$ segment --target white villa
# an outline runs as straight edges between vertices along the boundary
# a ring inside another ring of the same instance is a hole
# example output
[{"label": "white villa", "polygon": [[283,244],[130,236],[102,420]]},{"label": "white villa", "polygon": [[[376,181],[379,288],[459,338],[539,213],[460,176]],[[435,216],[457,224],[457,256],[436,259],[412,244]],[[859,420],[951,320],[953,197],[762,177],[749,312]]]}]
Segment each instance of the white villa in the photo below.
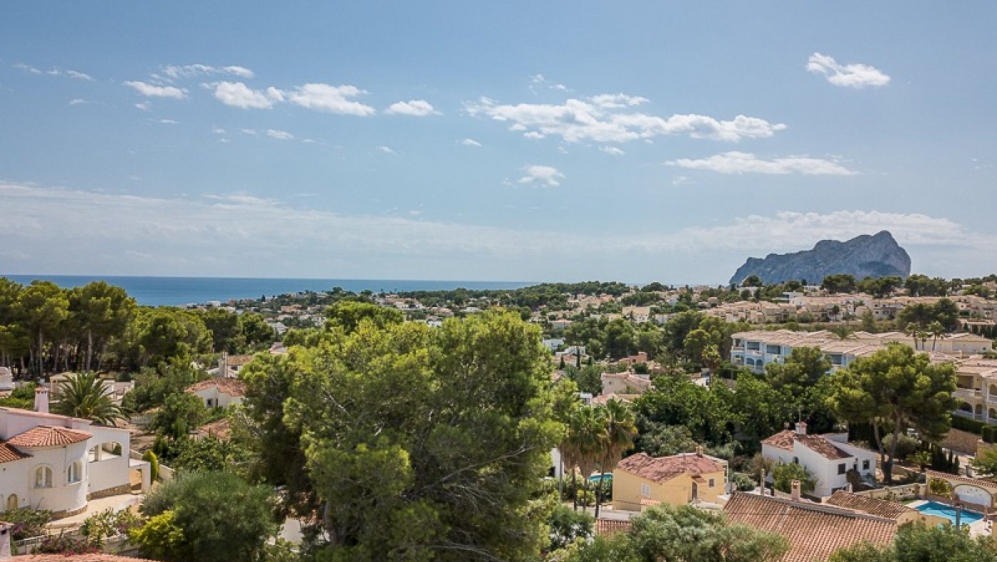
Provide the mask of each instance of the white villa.
[{"label": "white villa", "polygon": [[847,443],[847,434],[808,435],[806,422],[798,422],[794,430],[785,430],[762,441],[762,455],[766,458],[789,464],[797,463],[805,467],[816,479],[816,485],[812,495],[823,497],[832,495],[835,491],[846,489],[848,485],[847,472],[853,468],[865,479],[873,479],[875,475],[877,453]]},{"label": "white villa", "polygon": [[91,421],[48,413],[48,388],[37,387],[34,411],[0,407],[0,512],[16,508],[50,509],[57,517],[83,512],[91,499],[131,492],[130,474],[133,468],[142,472],[143,489],[149,489],[149,463],[130,459],[130,436],[128,430],[93,425]]},{"label": "white villa", "polygon": [[199,397],[207,408],[226,408],[231,405],[237,405],[243,402],[246,390],[245,384],[241,380],[229,378],[215,378],[197,383],[187,388],[186,392],[193,394]]}]

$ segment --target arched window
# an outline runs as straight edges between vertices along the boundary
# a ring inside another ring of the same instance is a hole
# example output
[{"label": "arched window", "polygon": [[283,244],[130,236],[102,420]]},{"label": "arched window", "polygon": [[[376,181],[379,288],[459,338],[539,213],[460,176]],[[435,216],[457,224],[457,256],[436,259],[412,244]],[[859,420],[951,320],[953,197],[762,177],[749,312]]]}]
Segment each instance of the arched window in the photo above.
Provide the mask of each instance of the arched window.
[{"label": "arched window", "polygon": [[35,475],[35,479],[34,488],[51,488],[53,484],[52,473],[52,469],[47,466],[40,466],[36,468]]},{"label": "arched window", "polygon": [[80,462],[74,462],[69,465],[67,472],[67,482],[71,484],[74,483],[80,482],[82,478],[82,467]]}]

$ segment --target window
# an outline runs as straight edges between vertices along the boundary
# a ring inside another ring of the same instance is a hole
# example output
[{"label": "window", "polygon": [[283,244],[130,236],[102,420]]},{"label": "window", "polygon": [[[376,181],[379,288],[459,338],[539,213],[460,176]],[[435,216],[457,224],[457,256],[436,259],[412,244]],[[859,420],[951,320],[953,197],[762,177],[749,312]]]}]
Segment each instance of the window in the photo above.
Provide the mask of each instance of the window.
[{"label": "window", "polygon": [[869,470],[870,466],[870,462],[867,458],[862,461],[862,470]]},{"label": "window", "polygon": [[35,481],[34,488],[52,488],[52,469],[47,466],[39,466],[35,472]]},{"label": "window", "polygon": [[71,484],[74,483],[80,482],[82,478],[82,468],[80,462],[74,462],[69,465],[67,473],[67,482]]},{"label": "window", "polygon": [[846,463],[842,463],[838,465],[838,474],[845,474],[846,472]]},{"label": "window", "polygon": [[708,481],[708,487],[710,488],[714,488],[715,484],[715,479],[711,478]]},{"label": "window", "polygon": [[650,497],[651,493],[650,486],[647,484],[641,484],[641,495],[644,497]]}]

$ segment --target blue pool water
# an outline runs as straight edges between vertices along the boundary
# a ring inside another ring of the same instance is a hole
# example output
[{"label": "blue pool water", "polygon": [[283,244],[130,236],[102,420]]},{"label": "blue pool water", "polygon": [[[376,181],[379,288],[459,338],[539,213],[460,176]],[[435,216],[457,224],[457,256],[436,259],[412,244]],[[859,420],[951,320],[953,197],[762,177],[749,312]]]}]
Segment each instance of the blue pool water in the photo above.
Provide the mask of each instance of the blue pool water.
[{"label": "blue pool water", "polygon": [[[946,518],[954,525],[956,516],[956,511],[954,507],[936,502],[929,502],[917,507],[916,510],[925,514],[938,516]],[[962,509],[960,520],[961,525],[968,525],[982,519],[982,515]]]}]

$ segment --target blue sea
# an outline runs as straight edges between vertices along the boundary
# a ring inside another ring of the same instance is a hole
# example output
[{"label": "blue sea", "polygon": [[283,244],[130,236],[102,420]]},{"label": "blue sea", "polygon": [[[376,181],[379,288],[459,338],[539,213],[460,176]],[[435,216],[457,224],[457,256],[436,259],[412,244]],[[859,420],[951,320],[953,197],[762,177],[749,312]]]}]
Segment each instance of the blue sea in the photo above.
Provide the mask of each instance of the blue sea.
[{"label": "blue sea", "polygon": [[124,288],[140,305],[155,306],[178,306],[208,303],[214,301],[227,302],[231,300],[270,298],[277,295],[307,291],[322,292],[338,287],[353,292],[368,290],[376,292],[432,291],[462,288],[474,290],[495,290],[520,288],[534,284],[526,282],[486,282],[411,280],[300,279],[192,277],[89,276],[0,275],[24,285],[36,279],[51,281],[64,288],[81,286],[93,281],[103,280],[110,284]]}]

